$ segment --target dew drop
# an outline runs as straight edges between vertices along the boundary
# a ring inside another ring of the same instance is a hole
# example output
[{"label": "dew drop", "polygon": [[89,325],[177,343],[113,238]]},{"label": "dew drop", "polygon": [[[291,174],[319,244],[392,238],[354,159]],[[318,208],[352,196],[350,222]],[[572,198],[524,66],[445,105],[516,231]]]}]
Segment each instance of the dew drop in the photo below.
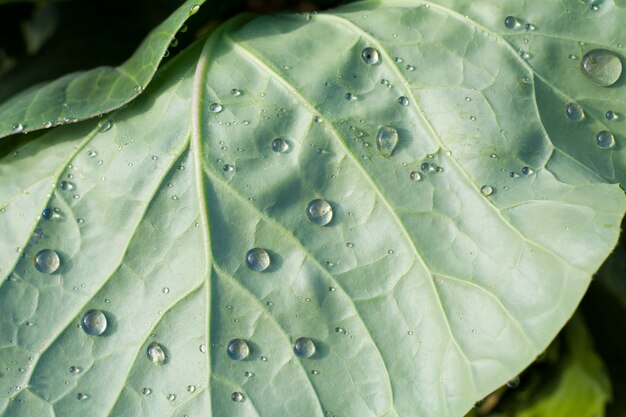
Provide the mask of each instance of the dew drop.
[{"label": "dew drop", "polygon": [[416,181],[421,181],[422,177],[420,173],[417,171],[412,171],[409,176],[411,180]]},{"label": "dew drop", "polygon": [[380,56],[378,51],[374,48],[370,47],[367,47],[362,50],[361,54],[361,58],[363,62],[369,65],[375,65],[379,63],[380,61]]},{"label": "dew drop", "polygon": [[248,378],[253,377],[255,375],[254,372],[249,371],[245,371],[244,376]]},{"label": "dew drop", "polygon": [[420,170],[421,168],[422,172],[427,173],[435,172],[435,167],[431,164],[427,162],[425,162],[420,165]]},{"label": "dew drop", "polygon": [[377,146],[378,150],[382,155],[387,157],[391,156],[398,142],[398,134],[397,130],[393,127],[387,126],[380,126],[377,133]]},{"label": "dew drop", "polygon": [[228,342],[227,347],[227,354],[230,359],[238,361],[246,359],[250,353],[250,349],[246,341],[242,339],[233,339]]},{"label": "dew drop", "polygon": [[504,26],[508,29],[512,30],[516,30],[520,28],[521,27],[521,23],[516,17],[512,16],[506,16],[504,20]]},{"label": "dew drop", "polygon": [[158,342],[154,341],[147,346],[146,353],[151,362],[158,365],[165,364],[166,356],[163,348]]},{"label": "dew drop", "polygon": [[355,245],[351,242],[347,242],[346,245],[346,247],[351,248],[355,247],[353,246]]},{"label": "dew drop", "polygon": [[190,393],[194,393],[196,390],[196,386],[194,385],[188,385],[187,387],[187,391]]},{"label": "dew drop", "polygon": [[307,359],[314,355],[316,352],[316,347],[314,343],[310,338],[306,337],[301,337],[296,339],[293,345],[293,350],[295,354],[299,357]]},{"label": "dew drop", "polygon": [[145,387],[142,390],[142,394],[146,396],[151,395],[152,391],[152,389]]},{"label": "dew drop", "polygon": [[506,383],[507,387],[512,388],[512,389],[517,388],[520,384],[520,378],[521,377],[517,376],[516,377],[510,380]]},{"label": "dew drop", "polygon": [[536,26],[534,24],[530,23],[526,23],[525,28],[528,31],[534,31],[536,30]]},{"label": "dew drop", "polygon": [[51,274],[55,272],[59,269],[60,265],[60,258],[56,251],[49,249],[45,249],[38,251],[34,258],[35,267],[38,271],[42,273]]},{"label": "dew drop", "polygon": [[407,71],[414,71],[415,69],[415,67],[414,66],[409,64],[410,65],[406,65],[406,67],[405,67]]},{"label": "dew drop", "polygon": [[59,183],[59,187],[64,191],[70,191],[75,189],[75,185],[71,182],[66,181],[62,181]]},{"label": "dew drop", "polygon": [[404,61],[404,59],[400,57],[395,57],[394,60],[394,62],[399,63],[405,62]]},{"label": "dew drop", "polygon": [[20,124],[22,123],[17,123],[13,125],[12,124],[11,129],[12,133],[20,133],[24,131],[24,125]]},{"label": "dew drop", "polygon": [[253,271],[260,272],[264,271],[270,266],[271,260],[269,254],[266,249],[255,247],[248,250],[245,257],[245,261],[248,268]]},{"label": "dew drop", "polygon": [[571,102],[573,103],[570,103],[566,104],[565,109],[565,113],[566,115],[571,121],[578,122],[582,121],[585,117],[585,115],[584,111],[581,106],[576,103]]},{"label": "dew drop", "polygon": [[308,218],[311,222],[317,225],[323,226],[328,224],[332,220],[333,214],[333,210],[331,205],[326,200],[322,199],[315,199],[308,203],[306,210]]},{"label": "dew drop", "polygon": [[192,15],[198,12],[200,8],[200,5],[196,4],[190,9],[189,14],[190,15]]},{"label": "dew drop", "polygon": [[400,96],[398,99],[398,103],[403,106],[408,106],[409,104],[409,102],[408,98],[404,96]]},{"label": "dew drop", "polygon": [[80,323],[83,331],[89,335],[96,336],[100,335],[104,333],[107,327],[107,319],[105,315],[102,311],[96,309],[92,309],[87,311],[83,316]]},{"label": "dew drop", "polygon": [[93,150],[88,150],[87,155],[92,158],[96,156],[97,156],[97,152]]},{"label": "dew drop", "polygon": [[207,351],[207,346],[205,344],[201,344],[199,347],[199,351],[202,353],[206,353]]},{"label": "dew drop", "polygon": [[165,294],[169,294],[170,290],[168,287],[163,287],[162,289],[162,293]]},{"label": "dew drop", "polygon": [[610,149],[614,147],[615,145],[615,140],[614,135],[610,132],[605,130],[597,133],[596,138],[595,137],[597,146],[601,148],[602,149]]},{"label": "dew drop", "polygon": [[599,86],[607,87],[616,83],[620,77],[622,72],[622,63],[620,57],[613,52],[603,49],[596,49],[588,52],[584,55],[581,61],[581,68],[583,73],[590,81]]},{"label": "dew drop", "polygon": [[271,146],[272,150],[277,153],[284,153],[288,152],[289,148],[290,148],[289,143],[285,140],[281,138],[277,138],[273,140],[272,139]]},{"label": "dew drop", "polygon": [[483,195],[485,196],[489,196],[493,194],[493,190],[494,191],[492,187],[488,185],[483,185],[480,190]]},{"label": "dew drop", "polygon": [[618,119],[619,117],[618,113],[610,110],[605,113],[606,120],[612,121]]},{"label": "dew drop", "polygon": [[223,166],[223,171],[229,173],[234,171],[234,167],[232,165],[226,164],[224,165]]},{"label": "dew drop", "polygon": [[72,375],[76,375],[80,373],[81,371],[81,369],[79,367],[75,366],[71,366],[69,367],[69,371]]},{"label": "dew drop", "polygon": [[171,393],[169,395],[168,393],[167,399],[170,401],[175,401],[177,397],[176,396],[175,394]]},{"label": "dew drop", "polygon": [[112,122],[108,119],[104,120],[99,121],[97,127],[99,132],[105,132],[109,130],[112,126]]},{"label": "dew drop", "polygon": [[46,220],[50,220],[53,218],[54,214],[53,210],[49,208],[44,208],[46,209],[43,209],[41,214],[42,218]]},{"label": "dew drop", "polygon": [[83,393],[77,393],[76,395],[76,399],[80,401],[88,399],[88,395]]},{"label": "dew drop", "polygon": [[526,176],[529,176],[533,174],[534,172],[535,171],[531,168],[527,166],[526,166],[521,169],[521,173]]},{"label": "dew drop", "polygon": [[232,401],[237,402],[243,402],[245,398],[243,394],[240,392],[233,392],[231,395],[231,397]]},{"label": "dew drop", "polygon": [[357,97],[351,93],[349,92],[347,92],[344,96],[346,100],[351,101],[356,101],[357,99]]},{"label": "dew drop", "polygon": [[213,113],[218,113],[222,111],[223,110],[223,106],[219,103],[211,103],[209,107],[209,111]]}]

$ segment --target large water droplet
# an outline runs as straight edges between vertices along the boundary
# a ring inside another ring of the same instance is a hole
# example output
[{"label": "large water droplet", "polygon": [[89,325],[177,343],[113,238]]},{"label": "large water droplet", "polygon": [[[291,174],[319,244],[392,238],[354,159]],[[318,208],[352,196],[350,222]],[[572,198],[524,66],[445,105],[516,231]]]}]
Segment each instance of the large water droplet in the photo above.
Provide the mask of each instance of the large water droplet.
[{"label": "large water droplet", "polygon": [[417,171],[412,171],[409,176],[410,176],[410,179],[414,181],[421,181],[422,177],[420,173]]},{"label": "large water droplet", "polygon": [[610,110],[605,113],[606,120],[612,121],[615,120],[619,118],[619,114],[611,110]]},{"label": "large water droplet", "polygon": [[517,388],[520,384],[521,381],[519,376],[517,376],[510,380],[506,383],[507,387],[512,388],[512,389]]},{"label": "large water droplet", "polygon": [[310,338],[305,337],[301,337],[296,339],[293,345],[293,350],[296,355],[302,358],[309,358],[316,353],[316,347],[314,343]]},{"label": "large water droplet", "polygon": [[232,401],[237,402],[243,402],[245,398],[243,394],[240,392],[233,392],[231,396]]},{"label": "large water droplet", "polygon": [[602,149],[609,149],[614,147],[615,145],[615,140],[614,136],[611,132],[604,130],[605,131],[600,131],[596,136],[596,144]]},{"label": "large water droplet", "polygon": [[586,53],[583,57],[581,63],[581,68],[583,72],[594,84],[605,87],[610,86],[616,83],[620,77],[622,72],[622,63],[620,57],[613,52],[603,49],[596,49]]},{"label": "large water droplet", "polygon": [[521,169],[521,173],[526,176],[529,176],[533,174],[534,172],[534,170],[530,167],[526,166]]},{"label": "large water droplet", "polygon": [[289,149],[289,143],[285,140],[281,138],[277,138],[272,141],[271,146],[273,151],[277,153],[286,153]]},{"label": "large water droplet", "polygon": [[512,16],[507,16],[504,20],[504,24],[507,29],[515,30],[520,28],[521,27],[521,23],[516,17]]},{"label": "large water droplet", "polygon": [[158,365],[165,364],[166,356],[163,348],[158,342],[154,341],[148,345],[146,352],[149,359],[154,363]]},{"label": "large water droplet", "polygon": [[322,199],[315,199],[310,202],[307,206],[306,212],[309,220],[315,224],[323,226],[328,224],[332,219],[333,215],[333,211],[332,207],[326,200]]},{"label": "large water droplet", "polygon": [[103,312],[97,309],[93,309],[86,312],[83,316],[81,320],[81,326],[84,332],[90,335],[96,336],[104,333],[107,327],[107,319]]},{"label": "large water droplet", "polygon": [[380,153],[385,156],[391,156],[398,142],[398,133],[396,129],[392,127],[388,126],[380,126],[377,133],[377,147]]},{"label": "large water droplet", "polygon": [[485,185],[481,187],[481,193],[485,196],[489,196],[494,193],[492,192],[494,191],[492,187],[488,185]]},{"label": "large water droplet", "polygon": [[36,254],[34,258],[35,267],[38,271],[42,273],[51,274],[55,272],[59,269],[60,265],[60,258],[58,254],[54,250],[48,249],[43,249]]},{"label": "large water droplet", "polygon": [[97,127],[99,132],[105,132],[109,130],[112,126],[112,122],[108,119],[104,120],[99,121]]},{"label": "large water droplet", "polygon": [[369,65],[374,65],[379,63],[380,61],[380,57],[379,52],[375,49],[371,47],[367,47],[362,50],[361,54],[361,58],[363,62]]},{"label": "large water droplet", "polygon": [[573,103],[570,103],[566,104],[565,109],[565,113],[568,118],[569,119],[575,122],[579,122],[583,120],[585,118],[585,114],[584,111],[581,106],[576,103],[571,102]]},{"label": "large water droplet", "polygon": [[46,220],[50,220],[54,217],[54,213],[52,209],[48,208],[46,208],[42,210],[42,215],[41,213],[42,218]]},{"label": "large water droplet", "polygon": [[261,272],[267,269],[270,265],[271,261],[270,257],[268,253],[265,249],[256,247],[258,248],[253,248],[247,251],[245,259],[247,267],[254,271]]},{"label": "large water droplet", "polygon": [[222,111],[223,110],[223,106],[219,103],[211,103],[209,107],[209,111],[213,113],[218,113]]},{"label": "large water droplet", "polygon": [[246,341],[242,339],[234,339],[229,341],[227,345],[227,354],[231,359],[239,361],[247,358],[250,353],[250,349]]}]

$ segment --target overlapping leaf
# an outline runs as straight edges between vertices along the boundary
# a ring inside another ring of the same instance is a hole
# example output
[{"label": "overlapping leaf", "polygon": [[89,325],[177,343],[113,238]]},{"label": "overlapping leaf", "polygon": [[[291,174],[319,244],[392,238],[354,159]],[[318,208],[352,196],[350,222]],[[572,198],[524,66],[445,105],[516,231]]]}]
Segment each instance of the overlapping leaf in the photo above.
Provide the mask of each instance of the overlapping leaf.
[{"label": "overlapping leaf", "polygon": [[[613,124],[618,146],[608,151],[595,146],[594,131],[608,124],[599,117],[605,106],[619,111],[624,87],[599,88],[588,82],[573,59],[555,59],[549,67],[542,56],[548,38],[559,44],[564,28],[547,26],[568,12],[579,26],[605,27],[607,23],[580,3],[566,13],[540,2],[486,1],[425,3],[401,2],[363,3],[329,13],[234,20],[177,59],[145,93],[99,128],[94,121],[55,129],[2,160],[0,272],[9,278],[0,288],[1,327],[0,362],[9,368],[0,379],[0,408],[5,416],[208,415],[231,416],[461,416],[478,400],[522,370],[540,353],[572,314],[594,273],[616,243],[626,201],[617,183],[623,176],[622,124]],[[84,312],[93,308],[103,310],[111,322],[103,337],[86,336],[76,325]],[[333,205],[333,221],[322,227],[307,220],[306,204],[321,197]],[[48,276],[35,270],[32,255],[48,247],[62,256],[59,272]],[[505,16],[526,11],[538,29],[510,34],[501,23]],[[251,272],[243,258],[252,247],[266,248],[272,261],[266,272]],[[396,128],[400,141],[389,157],[376,149],[379,126]],[[252,354],[244,361],[232,361],[224,348],[234,337],[247,340]],[[292,342],[301,335],[314,339],[318,352],[308,360],[293,355]],[[571,124],[563,108],[572,99],[583,104],[589,116],[583,124]],[[610,47],[615,38],[598,39],[592,30],[567,35],[587,45]],[[146,347],[155,340],[165,348],[168,360],[160,367],[146,358]],[[274,152],[271,143],[278,137],[288,142],[287,152]],[[52,220],[38,219],[44,207],[59,208]],[[364,48],[375,48],[379,63],[362,57]],[[517,40],[533,53],[525,59],[518,54]],[[231,401],[233,392],[242,392],[243,402]]]}]

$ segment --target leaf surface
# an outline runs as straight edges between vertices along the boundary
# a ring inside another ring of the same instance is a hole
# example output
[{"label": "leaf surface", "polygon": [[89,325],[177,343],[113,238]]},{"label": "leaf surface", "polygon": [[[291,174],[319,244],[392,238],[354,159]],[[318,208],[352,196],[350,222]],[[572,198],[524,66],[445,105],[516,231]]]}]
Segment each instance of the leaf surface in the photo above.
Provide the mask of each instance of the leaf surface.
[{"label": "leaf surface", "polygon": [[[582,157],[577,147],[560,144],[549,132],[567,116],[545,105],[558,82],[521,58],[506,38],[502,20],[518,3],[482,1],[454,3],[360,3],[330,13],[236,19],[176,58],[136,101],[111,116],[111,129],[101,131],[94,120],[54,129],[3,158],[1,165],[0,272],[9,278],[0,288],[0,324],[0,363],[10,368],[0,380],[0,409],[3,416],[166,416],[171,415],[286,416],[459,416],[534,360],[572,315],[591,278],[616,243],[626,200],[617,182],[623,149],[600,150],[581,125],[570,138],[588,151]],[[87,336],[77,325],[87,309],[102,309],[111,323],[102,337]],[[62,260],[58,272],[47,276],[34,269],[33,256],[43,249],[55,249]],[[307,204],[320,197],[332,205],[333,219],[323,227],[307,219]],[[265,272],[253,272],[244,261],[248,249],[265,247],[272,263]],[[251,352],[247,360],[233,361],[225,352],[229,340],[246,339]],[[318,351],[308,360],[295,355],[291,344],[301,336],[312,338]],[[379,126],[393,127],[399,135],[396,148],[377,150]],[[148,360],[147,346],[155,340],[163,346],[167,359],[161,367]],[[595,87],[582,78],[569,95],[595,94]],[[375,48],[380,62],[371,66],[361,57],[365,48]],[[602,90],[615,93],[604,104],[619,106],[621,85]],[[39,219],[43,208],[58,208],[58,219]],[[288,144],[287,152],[274,152],[272,142],[279,137]],[[582,7],[576,14],[600,26]],[[234,392],[242,392],[243,402],[230,399]],[[76,376],[68,372],[71,365],[82,369]]]}]

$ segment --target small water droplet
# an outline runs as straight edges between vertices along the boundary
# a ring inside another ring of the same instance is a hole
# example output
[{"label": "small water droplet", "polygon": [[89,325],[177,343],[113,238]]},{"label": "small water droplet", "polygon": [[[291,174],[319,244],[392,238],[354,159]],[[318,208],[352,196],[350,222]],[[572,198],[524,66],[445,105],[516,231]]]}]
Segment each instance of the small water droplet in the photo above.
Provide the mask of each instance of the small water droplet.
[{"label": "small water droplet", "polygon": [[200,5],[196,4],[190,9],[189,14],[190,15],[192,15],[198,12],[200,8]]},{"label": "small water droplet", "polygon": [[527,51],[524,50],[520,48],[518,51],[519,56],[526,60],[530,59],[531,58],[531,54]]},{"label": "small water droplet", "polygon": [[615,120],[619,118],[619,114],[611,110],[610,110],[605,113],[606,120],[612,121]]},{"label": "small water droplet", "polygon": [[316,115],[314,118],[314,122],[316,123],[320,123],[322,122],[322,118],[320,116]]},{"label": "small water droplet", "polygon": [[436,171],[435,167],[431,164],[427,162],[425,162],[420,165],[420,167],[421,171],[425,173],[431,173]]},{"label": "small water droplet", "polygon": [[571,53],[569,54],[568,55],[568,59],[573,60],[574,60],[578,59],[577,55]]},{"label": "small water droplet", "polygon": [[260,359],[261,361],[266,362],[268,361],[268,358],[264,356],[261,356]]},{"label": "small water droplet", "polygon": [[504,20],[504,26],[508,29],[512,30],[516,30],[520,28],[521,27],[521,23],[516,17],[512,16],[506,16]]},{"label": "small water droplet", "polygon": [[223,106],[219,103],[211,103],[209,107],[209,111],[213,113],[218,113],[222,111],[223,110]]},{"label": "small water droplet", "polygon": [[105,315],[102,311],[96,309],[92,309],[87,311],[83,316],[80,323],[83,331],[89,335],[96,336],[100,335],[104,333],[107,327],[107,319]]},{"label": "small water droplet", "polygon": [[152,394],[152,389],[145,387],[142,390],[142,394],[147,396]]},{"label": "small water droplet", "polygon": [[489,196],[494,193],[492,192],[494,191],[492,187],[488,185],[483,185],[480,190],[483,195],[485,196]]},{"label": "small water droplet", "polygon": [[168,393],[167,399],[170,401],[175,401],[177,397],[176,396],[175,394],[171,393],[169,395]]},{"label": "small water droplet", "polygon": [[155,364],[160,365],[164,364],[166,359],[166,355],[164,349],[158,342],[154,341],[147,346],[146,353],[151,362]]},{"label": "small water droplet", "polygon": [[422,177],[420,173],[417,171],[412,171],[409,176],[411,180],[416,181],[421,181]]},{"label": "small water droplet", "polygon": [[24,131],[24,125],[20,123],[16,123],[11,126],[11,129],[12,133],[20,133]]},{"label": "small water droplet", "polygon": [[404,61],[404,59],[400,57],[395,57],[394,60],[394,62],[399,63],[405,62]]},{"label": "small water droplet", "polygon": [[296,355],[302,358],[308,359],[316,353],[316,347],[314,341],[307,337],[301,337],[296,339],[293,345],[293,350]]},{"label": "small water droplet", "polygon": [[64,191],[70,191],[75,189],[75,185],[71,182],[66,181],[62,181],[59,183],[59,187]]},{"label": "small water droplet", "polygon": [[596,138],[595,137],[597,146],[601,148],[602,149],[610,149],[614,147],[615,145],[615,140],[614,135],[610,132],[605,130],[597,133]]},{"label": "small water droplet", "polygon": [[351,248],[355,247],[353,246],[355,245],[351,242],[347,242],[346,245],[346,247]]},{"label": "small water droplet", "polygon": [[104,120],[99,121],[97,127],[99,132],[105,132],[109,130],[112,126],[112,122],[108,119]]},{"label": "small water droplet", "polygon": [[289,143],[285,140],[281,138],[277,138],[273,140],[272,139],[271,146],[272,150],[277,153],[284,153],[288,152],[289,148],[290,148]]},{"label": "small water droplet", "polygon": [[233,392],[231,395],[231,397],[232,401],[237,402],[243,402],[245,398],[243,394],[240,392]]},{"label": "small water droplet", "polygon": [[351,93],[349,92],[347,92],[344,96],[346,100],[351,101],[356,101],[357,99],[357,97]]},{"label": "small water droplet", "polygon": [[188,385],[187,387],[187,391],[190,393],[194,393],[196,390],[196,386],[194,385]]},{"label": "small water droplet", "polygon": [[253,271],[260,272],[264,271],[270,266],[271,260],[269,253],[265,249],[256,247],[247,251],[245,258],[246,266]]},{"label": "small water droplet", "polygon": [[254,372],[249,371],[245,371],[244,376],[250,378],[254,376],[255,375]]},{"label": "small water droplet", "polygon": [[46,208],[42,210],[42,215],[41,213],[42,218],[46,220],[50,220],[53,218],[54,214],[53,210],[49,208]]},{"label": "small water droplet", "polygon": [[403,106],[408,106],[409,104],[409,102],[408,98],[404,96],[400,96],[398,99],[398,103]]},{"label": "small water droplet", "polygon": [[88,399],[88,395],[83,393],[77,393],[76,395],[76,399],[80,401]]},{"label": "small water droplet", "polygon": [[45,249],[38,251],[34,258],[35,267],[38,271],[42,273],[51,274],[55,272],[59,269],[60,265],[60,258],[56,251],[49,249]]},{"label": "small water droplet", "polygon": [[407,66],[405,67],[407,71],[414,71],[415,69],[416,68],[412,65],[408,64],[409,65],[405,65]]},{"label": "small water droplet", "polygon": [[521,173],[526,176],[529,176],[533,174],[534,172],[535,171],[531,168],[527,166],[526,166],[521,169]]},{"label": "small water droplet", "polygon": [[97,152],[93,150],[88,150],[87,153],[88,156],[93,158],[93,157],[97,156]]},{"label": "small water droplet", "polygon": [[581,61],[581,68],[583,73],[590,81],[599,86],[607,87],[616,83],[620,77],[622,72],[622,63],[620,57],[612,51],[601,49],[596,49],[588,52],[584,55]]},{"label": "small water droplet", "polygon": [[311,222],[317,225],[323,226],[328,224],[332,220],[333,214],[333,210],[331,205],[326,200],[322,199],[315,199],[310,202],[307,206],[306,210],[308,218]]},{"label": "small water droplet", "polygon": [[201,344],[199,347],[199,351],[202,353],[206,353],[207,351],[207,346],[205,344]]},{"label": "small water droplet", "polygon": [[584,111],[581,106],[576,103],[571,102],[571,103],[566,104],[565,109],[565,113],[568,118],[569,119],[575,122],[579,122],[581,121],[585,118],[585,114]]},{"label": "small water droplet", "polygon": [[72,375],[76,375],[80,373],[81,371],[81,369],[79,367],[75,366],[71,366],[69,367],[69,371]]},{"label": "small water droplet", "polygon": [[382,155],[387,157],[391,156],[398,142],[398,134],[397,130],[393,127],[389,126],[380,126],[377,133],[377,146],[378,150]]},{"label": "small water droplet", "polygon": [[337,290],[336,289],[335,287],[330,287],[328,288],[329,292],[333,292]]},{"label": "small water droplet", "polygon": [[510,380],[506,383],[507,387],[512,388],[512,389],[517,388],[520,384],[520,378],[521,377],[517,376],[516,377]]},{"label": "small water droplet", "polygon": [[250,349],[246,341],[242,339],[233,339],[228,342],[226,351],[229,358],[238,361],[244,360],[248,357],[250,353]]},{"label": "small water droplet", "polygon": [[476,119],[476,117],[475,116],[471,116],[468,118],[472,121],[475,121]]},{"label": "small water droplet", "polygon": [[170,290],[168,287],[163,287],[162,289],[162,293],[165,294],[169,294]]},{"label": "small water droplet", "polygon": [[237,97],[241,96],[242,93],[241,90],[237,89],[238,88],[235,88],[231,89],[231,95],[235,97]]},{"label": "small water droplet", "polygon": [[234,171],[234,167],[232,165],[228,164],[224,164],[222,168],[224,172],[225,172],[229,173]]},{"label": "small water droplet", "polygon": [[362,50],[361,54],[361,58],[363,62],[369,65],[375,65],[379,63],[380,61],[380,56],[379,52],[375,49],[371,47],[367,47]]},{"label": "small water droplet", "polygon": [[534,24],[530,23],[526,23],[525,28],[528,31],[534,31],[536,30],[536,26]]}]

